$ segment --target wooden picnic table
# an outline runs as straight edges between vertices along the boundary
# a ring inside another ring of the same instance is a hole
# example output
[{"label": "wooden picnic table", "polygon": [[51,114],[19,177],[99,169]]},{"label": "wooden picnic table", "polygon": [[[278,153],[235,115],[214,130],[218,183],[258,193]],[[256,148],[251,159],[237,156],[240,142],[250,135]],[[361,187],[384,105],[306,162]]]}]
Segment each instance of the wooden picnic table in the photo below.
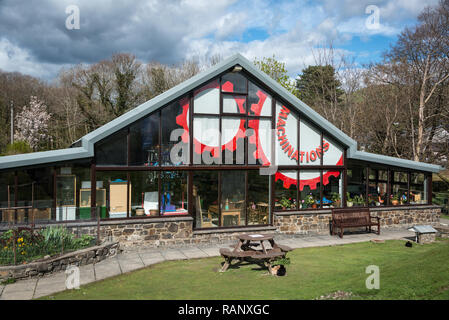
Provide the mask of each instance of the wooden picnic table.
[{"label": "wooden picnic table", "polygon": [[[273,238],[273,235],[267,234],[243,234],[237,236],[239,241],[234,247],[232,251],[226,248],[220,249],[220,254],[224,257],[225,261],[220,272],[226,271],[231,264],[233,260],[239,260],[240,262],[248,258],[266,264],[270,271],[272,262],[279,258],[285,258],[287,252],[292,250],[290,247],[278,244],[276,244]],[[264,244],[264,241],[269,241],[271,248],[267,248]],[[256,249],[253,247],[259,247],[260,244],[261,249]]]}]

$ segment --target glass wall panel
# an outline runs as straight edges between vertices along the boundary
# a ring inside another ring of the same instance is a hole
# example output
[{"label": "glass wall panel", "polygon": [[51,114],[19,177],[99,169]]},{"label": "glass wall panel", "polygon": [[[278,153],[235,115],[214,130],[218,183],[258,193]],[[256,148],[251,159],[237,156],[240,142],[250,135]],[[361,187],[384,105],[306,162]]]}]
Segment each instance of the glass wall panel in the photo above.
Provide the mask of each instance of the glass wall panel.
[{"label": "glass wall panel", "polygon": [[363,167],[352,166],[347,171],[347,176],[348,181],[347,188],[347,207],[358,206],[365,206],[366,204],[365,200],[366,188],[366,177],[365,168]]},{"label": "glass wall panel", "polygon": [[[321,132],[310,123],[301,118],[300,123],[300,155],[299,160],[301,165],[315,165],[319,166],[321,163],[322,152],[321,149]],[[338,149],[334,149],[334,153],[338,153]],[[338,154],[333,157],[338,158]]]},{"label": "glass wall panel", "polygon": [[218,80],[214,80],[194,92],[194,113],[213,114],[219,114],[220,110],[220,95],[219,84]]},{"label": "glass wall panel", "polygon": [[336,171],[328,171],[330,172],[323,171],[323,207],[342,207],[343,189],[343,181],[342,172]]},{"label": "glass wall panel", "polygon": [[134,172],[130,172],[131,196],[131,210],[130,217],[149,216],[159,216],[159,197],[158,186],[159,172],[155,171],[136,171]]},{"label": "glass wall panel", "polygon": [[221,171],[221,222],[220,220],[221,226],[226,226],[245,225],[245,175],[245,171]]},{"label": "glass wall panel", "polygon": [[391,192],[391,204],[396,205],[401,204],[405,204],[407,203],[408,193],[408,173],[406,172],[393,172],[393,182]]},{"label": "glass wall panel", "polygon": [[247,91],[247,78],[240,73],[236,73],[230,72],[224,75],[223,75],[221,80],[222,86],[222,90],[223,92],[227,92],[246,93]]},{"label": "glass wall panel", "polygon": [[161,141],[161,146],[162,166],[176,166],[188,164],[189,158],[188,141],[184,142],[182,138],[184,131],[182,127],[177,121],[177,117],[183,115],[184,108],[188,108],[188,99],[184,98],[165,107],[161,111],[161,123],[162,127],[161,130],[162,134]]},{"label": "glass wall panel", "polygon": [[248,225],[269,224],[270,199],[269,201],[270,192],[270,176],[266,175],[260,175],[259,170],[248,170],[248,202],[247,207],[248,221]]},{"label": "glass wall panel", "polygon": [[131,196],[133,188],[131,183],[129,187],[129,197],[127,191],[128,190],[127,183],[127,173],[118,171],[117,172],[109,171],[96,171],[97,181],[97,188],[104,191],[106,202],[105,206],[102,206],[100,210],[102,218],[126,218],[128,207],[131,208]]},{"label": "glass wall panel", "polygon": [[160,122],[159,112],[156,112],[151,115],[146,117],[130,126],[130,157],[129,166],[157,166],[159,163],[159,120]]},{"label": "glass wall panel", "polygon": [[[301,170],[299,174],[300,174],[300,200],[301,198],[300,207],[301,209],[314,208],[319,208],[321,203],[320,196],[321,177],[319,170]],[[331,200],[326,199],[325,205],[329,207]]]},{"label": "glass wall panel", "polygon": [[411,173],[410,196],[410,204],[427,204],[427,183],[426,176],[422,173]]},{"label": "glass wall panel", "polygon": [[249,82],[248,93],[248,114],[251,116],[271,116],[272,112],[272,100],[271,96],[257,86],[251,82]]},{"label": "glass wall panel", "polygon": [[127,135],[128,129],[123,129],[118,132],[110,136],[99,142],[95,146],[95,150],[96,164],[99,166],[127,166],[127,154],[128,150],[127,145]]},{"label": "glass wall panel", "polygon": [[297,165],[299,156],[297,143],[298,123],[298,116],[285,106],[281,105],[280,103],[276,103],[276,132],[277,138],[275,144],[276,156],[276,163],[279,165]]},{"label": "glass wall panel", "polygon": [[297,171],[283,171],[276,173],[275,182],[275,210],[292,210],[297,209]]},{"label": "glass wall panel", "polygon": [[188,210],[187,179],[188,175],[186,171],[162,171],[161,174],[161,214],[166,216],[171,215],[181,215],[188,214]]},{"label": "glass wall panel", "polygon": [[193,208],[195,215],[195,224],[196,228],[204,228],[219,227],[218,190],[218,171],[195,171],[193,174],[193,190],[192,194],[193,202]]}]

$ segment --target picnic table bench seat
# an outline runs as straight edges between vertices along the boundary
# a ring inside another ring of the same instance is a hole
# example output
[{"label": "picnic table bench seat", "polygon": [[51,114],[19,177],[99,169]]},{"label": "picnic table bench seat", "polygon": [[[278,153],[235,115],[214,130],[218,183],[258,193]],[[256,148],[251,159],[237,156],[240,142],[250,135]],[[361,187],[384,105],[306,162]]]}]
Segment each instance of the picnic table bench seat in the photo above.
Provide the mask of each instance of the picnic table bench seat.
[{"label": "picnic table bench seat", "polygon": [[343,233],[345,228],[362,227],[366,227],[371,233],[371,227],[376,225],[377,229],[377,234],[380,234],[380,218],[371,216],[369,208],[332,208],[332,235],[335,235],[338,227],[340,229],[339,236],[343,239]]}]

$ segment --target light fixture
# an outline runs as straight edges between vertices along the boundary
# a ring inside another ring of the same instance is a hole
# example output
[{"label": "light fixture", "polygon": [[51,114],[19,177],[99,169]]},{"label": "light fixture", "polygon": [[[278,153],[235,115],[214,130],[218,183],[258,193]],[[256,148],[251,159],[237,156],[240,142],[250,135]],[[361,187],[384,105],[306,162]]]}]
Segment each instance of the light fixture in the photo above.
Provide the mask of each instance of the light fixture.
[{"label": "light fixture", "polygon": [[234,73],[240,72],[242,69],[243,68],[239,65],[238,65],[234,66],[234,67],[232,71]]}]

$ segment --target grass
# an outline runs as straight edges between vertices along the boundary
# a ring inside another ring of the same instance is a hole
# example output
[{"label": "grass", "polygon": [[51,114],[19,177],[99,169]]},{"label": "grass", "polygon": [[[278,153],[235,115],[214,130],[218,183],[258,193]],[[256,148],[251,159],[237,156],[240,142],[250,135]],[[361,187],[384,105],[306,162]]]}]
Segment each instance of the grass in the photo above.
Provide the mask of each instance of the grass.
[{"label": "grass", "polygon": [[449,220],[449,215],[442,214],[440,217],[440,218],[444,219]]},{"label": "grass", "polygon": [[[165,262],[127,274],[83,286],[78,290],[68,290],[42,299],[209,299],[312,299],[338,291],[352,292],[352,299],[449,299],[449,241],[441,239],[433,244],[415,245],[411,248],[404,247],[404,241],[396,240],[375,244],[369,242],[336,246],[297,249],[289,253],[291,263],[287,267],[287,275],[283,277],[270,276],[256,265],[251,264],[229,269],[224,273],[217,272],[223,258],[211,258]],[[365,285],[366,278],[370,275],[364,272],[369,265],[378,265],[380,270],[380,289],[368,290]]]}]

